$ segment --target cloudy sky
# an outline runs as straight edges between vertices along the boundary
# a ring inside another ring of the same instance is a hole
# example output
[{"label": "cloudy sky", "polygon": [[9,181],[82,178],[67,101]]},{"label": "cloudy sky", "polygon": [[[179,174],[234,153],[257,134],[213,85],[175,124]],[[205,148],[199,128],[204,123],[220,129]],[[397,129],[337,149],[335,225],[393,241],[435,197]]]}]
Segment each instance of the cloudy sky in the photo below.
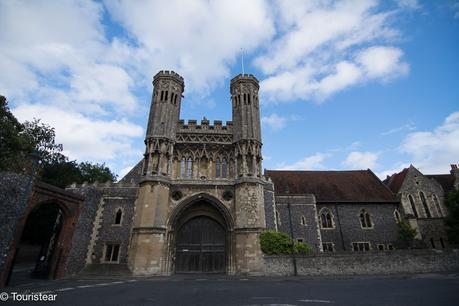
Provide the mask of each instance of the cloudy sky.
[{"label": "cloudy sky", "polygon": [[118,174],[123,174],[142,158],[144,137],[152,88],[152,76],[160,69],[175,70],[186,79],[181,119],[231,120],[229,85],[231,77],[241,72],[241,49],[243,49],[245,72],[256,74],[261,83],[262,117],[264,148],[264,167],[270,169],[371,169],[381,177],[400,170],[411,163],[426,173],[447,173],[450,163],[459,163],[459,1],[396,1],[197,1],[10,1],[0,1],[0,94],[7,96],[13,112],[21,121],[39,118],[56,128],[58,142],[63,144],[65,153],[71,158],[80,161],[105,162]]}]

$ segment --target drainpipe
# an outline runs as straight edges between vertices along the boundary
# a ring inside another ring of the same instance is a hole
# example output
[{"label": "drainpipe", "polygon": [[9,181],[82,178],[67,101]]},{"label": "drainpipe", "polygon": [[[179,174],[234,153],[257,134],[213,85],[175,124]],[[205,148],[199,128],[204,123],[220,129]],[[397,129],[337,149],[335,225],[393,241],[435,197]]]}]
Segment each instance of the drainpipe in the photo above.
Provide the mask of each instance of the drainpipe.
[{"label": "drainpipe", "polygon": [[290,198],[289,193],[289,189],[288,184],[284,192],[287,194],[287,204],[289,220],[290,235],[292,240],[291,247],[291,253],[294,271],[294,276],[297,276],[297,266],[295,253],[293,231],[292,220],[291,211]]}]

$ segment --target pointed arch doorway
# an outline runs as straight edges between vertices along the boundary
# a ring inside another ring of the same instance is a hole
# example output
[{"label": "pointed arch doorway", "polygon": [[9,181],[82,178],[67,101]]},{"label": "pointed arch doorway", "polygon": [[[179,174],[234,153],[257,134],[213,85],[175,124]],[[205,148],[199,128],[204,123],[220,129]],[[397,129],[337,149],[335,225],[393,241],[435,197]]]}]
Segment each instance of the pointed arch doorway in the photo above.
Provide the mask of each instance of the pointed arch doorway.
[{"label": "pointed arch doorway", "polygon": [[175,219],[174,226],[175,231],[174,248],[175,258],[174,267],[175,273],[226,273],[230,257],[229,255],[230,243],[230,233],[227,218],[212,201],[203,197],[199,197],[184,206],[178,213]]}]

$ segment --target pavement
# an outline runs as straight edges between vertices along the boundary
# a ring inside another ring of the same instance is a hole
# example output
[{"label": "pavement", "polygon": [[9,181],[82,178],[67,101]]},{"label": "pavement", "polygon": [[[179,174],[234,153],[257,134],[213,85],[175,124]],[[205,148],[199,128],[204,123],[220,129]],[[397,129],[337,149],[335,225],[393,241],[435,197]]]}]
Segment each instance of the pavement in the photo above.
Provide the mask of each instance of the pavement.
[{"label": "pavement", "polygon": [[[0,289],[0,299],[5,299],[5,292],[9,299],[0,303],[0,305],[25,305],[17,299],[43,299],[33,301],[33,305],[97,305],[265,305],[405,305],[459,305],[459,273],[447,273],[443,274],[427,274],[384,276],[315,277],[233,277],[221,275],[177,275],[169,277],[154,277],[136,278],[132,277],[112,278],[105,277],[75,278],[50,281],[38,281]],[[55,302],[43,301],[45,294],[48,300],[54,298]]]}]

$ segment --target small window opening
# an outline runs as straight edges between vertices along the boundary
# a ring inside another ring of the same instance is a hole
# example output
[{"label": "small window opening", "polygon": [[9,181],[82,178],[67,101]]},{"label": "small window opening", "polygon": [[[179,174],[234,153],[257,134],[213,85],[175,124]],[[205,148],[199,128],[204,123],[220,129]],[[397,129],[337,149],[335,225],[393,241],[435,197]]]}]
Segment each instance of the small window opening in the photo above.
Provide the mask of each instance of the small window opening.
[{"label": "small window opening", "polygon": [[118,261],[120,245],[118,244],[108,244],[106,245],[105,256],[105,262],[116,262]]},{"label": "small window opening", "polygon": [[435,249],[435,243],[433,238],[430,239],[431,247]]},{"label": "small window opening", "polygon": [[165,101],[169,100],[168,99],[168,91],[165,91]]},{"label": "small window opening", "polygon": [[161,91],[161,94],[160,101],[163,101],[164,93],[164,91]]},{"label": "small window opening", "polygon": [[120,209],[118,209],[115,215],[114,225],[115,224],[121,224],[122,216],[122,210]]},{"label": "small window opening", "polygon": [[301,219],[300,224],[304,226],[306,226],[307,225],[305,216],[301,216]]},{"label": "small window opening", "polygon": [[444,243],[443,238],[438,239],[440,240],[441,247],[444,249],[445,248],[445,244]]}]

